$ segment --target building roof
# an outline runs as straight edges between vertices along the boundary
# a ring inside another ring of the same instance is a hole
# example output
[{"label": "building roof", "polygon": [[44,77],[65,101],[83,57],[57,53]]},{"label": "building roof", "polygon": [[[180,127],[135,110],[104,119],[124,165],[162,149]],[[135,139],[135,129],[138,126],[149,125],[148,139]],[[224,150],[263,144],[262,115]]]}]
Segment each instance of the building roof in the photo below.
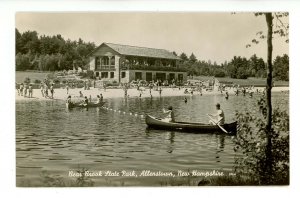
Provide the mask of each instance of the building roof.
[{"label": "building roof", "polygon": [[115,51],[122,55],[138,56],[145,57],[162,58],[167,59],[171,59],[180,60],[180,57],[176,56],[171,52],[168,51],[164,49],[159,49],[143,47],[134,46],[117,44],[109,43],[104,43],[99,46],[100,48],[102,45],[106,45],[111,48]]}]

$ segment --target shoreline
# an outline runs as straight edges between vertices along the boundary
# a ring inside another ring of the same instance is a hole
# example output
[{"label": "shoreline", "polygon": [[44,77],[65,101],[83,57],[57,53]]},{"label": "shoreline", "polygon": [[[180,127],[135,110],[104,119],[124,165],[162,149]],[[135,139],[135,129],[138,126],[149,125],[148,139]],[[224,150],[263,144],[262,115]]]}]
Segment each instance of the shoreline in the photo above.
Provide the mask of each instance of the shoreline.
[{"label": "shoreline", "polygon": [[[51,100],[66,100],[68,95],[71,95],[73,101],[79,101],[83,100],[83,97],[79,97],[79,91],[83,92],[83,96],[91,97],[93,102],[96,98],[101,92],[105,100],[106,99],[120,98],[124,98],[124,89],[106,89],[106,92],[102,89],[94,88],[89,89],[91,90],[85,90],[82,88],[77,88],[69,89],[69,94],[67,94],[67,90],[63,88],[54,90],[54,99],[48,98],[44,98],[41,93],[40,89],[33,89],[33,97],[31,98],[26,97],[18,95],[17,89],[15,92],[16,93],[15,98],[16,101],[24,101],[37,100],[41,101],[46,100],[44,101]],[[152,97],[167,97],[186,96],[191,96],[191,94],[185,94],[184,91],[187,88],[181,88],[180,90],[177,88],[171,88],[162,88],[162,92],[160,96],[159,91],[151,90]],[[128,98],[139,98],[141,92],[141,98],[149,98],[151,97],[149,89],[145,89],[144,91],[139,91],[135,88],[130,88],[132,89],[128,89]],[[271,92],[282,92],[289,91],[289,87],[273,87]],[[204,95],[221,95],[220,91],[217,91],[217,87],[214,91],[209,91],[203,90],[202,93]],[[227,89],[229,95],[234,95],[234,89]],[[254,90],[258,89],[261,93],[264,87],[255,87]],[[195,91],[193,95],[200,95],[199,91]],[[256,94],[256,92],[253,93]]]}]

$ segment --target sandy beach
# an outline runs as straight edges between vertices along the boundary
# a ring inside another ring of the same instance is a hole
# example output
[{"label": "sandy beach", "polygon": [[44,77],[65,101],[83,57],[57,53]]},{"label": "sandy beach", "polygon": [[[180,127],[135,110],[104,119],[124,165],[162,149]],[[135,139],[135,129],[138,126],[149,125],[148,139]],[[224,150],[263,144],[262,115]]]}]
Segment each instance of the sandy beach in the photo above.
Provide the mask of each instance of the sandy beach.
[{"label": "sandy beach", "polygon": [[[124,97],[124,89],[107,89],[105,90],[96,88],[92,88],[89,90],[84,90],[83,88],[79,88],[69,89],[69,93],[67,95],[67,90],[63,88],[59,89],[55,89],[54,94],[54,99],[59,100],[66,100],[67,96],[71,95],[73,101],[78,101],[84,99],[79,97],[80,90],[83,94],[83,96],[87,96],[88,98],[92,97],[92,100],[96,100],[96,96],[102,93],[104,99],[116,98],[120,98]],[[141,92],[141,98],[150,97],[160,97],[159,91],[151,90],[151,96],[148,88],[143,91],[139,91],[135,88],[130,88],[127,93],[129,98],[134,97],[140,97]],[[185,94],[184,92],[185,88],[177,89],[179,88],[162,88],[161,97],[184,96],[189,96],[192,94]],[[29,100],[53,100],[49,98],[44,98],[42,95],[41,90],[37,89],[34,89],[32,98],[25,97],[18,94],[16,89],[16,101]],[[219,95],[221,94],[216,87],[213,91],[209,91],[203,90],[202,93],[204,95]],[[289,87],[275,87],[271,90],[274,92],[289,91]],[[234,95],[234,89],[227,89],[229,95]],[[261,93],[264,88],[258,87],[260,88],[254,88],[254,90],[258,89]],[[197,90],[192,95],[198,95],[200,94]]]}]

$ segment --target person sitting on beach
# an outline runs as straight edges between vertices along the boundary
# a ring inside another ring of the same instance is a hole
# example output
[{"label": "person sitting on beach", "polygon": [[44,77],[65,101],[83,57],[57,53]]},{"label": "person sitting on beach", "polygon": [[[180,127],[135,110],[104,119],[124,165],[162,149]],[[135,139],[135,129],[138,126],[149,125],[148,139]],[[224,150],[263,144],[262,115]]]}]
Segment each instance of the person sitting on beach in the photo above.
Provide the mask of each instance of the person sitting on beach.
[{"label": "person sitting on beach", "polygon": [[162,120],[162,121],[169,122],[175,122],[175,120],[174,116],[175,118],[172,106],[169,106],[167,110],[163,109],[163,113],[165,113],[168,115],[163,119]]},{"label": "person sitting on beach", "polygon": [[218,103],[217,102],[216,107],[217,113],[213,115],[209,114],[208,115],[215,118],[215,119],[210,120],[209,123],[213,125],[217,124],[224,125],[225,121],[225,116],[223,111],[220,107],[220,104]]}]

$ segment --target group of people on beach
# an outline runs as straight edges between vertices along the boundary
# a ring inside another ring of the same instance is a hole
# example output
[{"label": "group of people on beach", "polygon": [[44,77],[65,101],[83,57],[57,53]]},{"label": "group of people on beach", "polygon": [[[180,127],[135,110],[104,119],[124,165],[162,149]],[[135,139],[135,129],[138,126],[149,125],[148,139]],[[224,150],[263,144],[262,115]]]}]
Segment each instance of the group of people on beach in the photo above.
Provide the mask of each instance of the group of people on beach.
[{"label": "group of people on beach", "polygon": [[235,86],[233,86],[235,95],[238,96],[240,92],[244,95],[242,96],[246,96],[247,92],[248,93],[250,98],[254,97],[253,96],[254,91],[255,93],[254,88],[254,86],[245,87],[241,87],[241,89],[239,85]]},{"label": "group of people on beach", "polygon": [[22,83],[19,86],[19,88],[17,84],[17,88],[16,86],[18,93],[19,96],[24,96],[24,98],[27,97],[32,98],[33,96],[33,86],[30,82],[29,84],[25,83],[26,84]]},{"label": "group of people on beach", "polygon": [[[53,99],[54,97],[54,86],[53,82],[51,85],[50,83],[50,87],[47,83],[41,83],[40,85],[40,89],[41,93],[44,98],[48,98]],[[50,91],[50,96],[49,94]]]}]

